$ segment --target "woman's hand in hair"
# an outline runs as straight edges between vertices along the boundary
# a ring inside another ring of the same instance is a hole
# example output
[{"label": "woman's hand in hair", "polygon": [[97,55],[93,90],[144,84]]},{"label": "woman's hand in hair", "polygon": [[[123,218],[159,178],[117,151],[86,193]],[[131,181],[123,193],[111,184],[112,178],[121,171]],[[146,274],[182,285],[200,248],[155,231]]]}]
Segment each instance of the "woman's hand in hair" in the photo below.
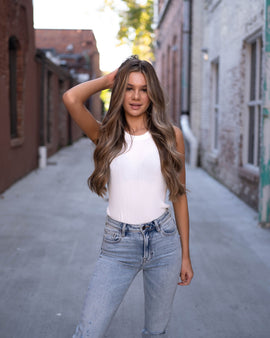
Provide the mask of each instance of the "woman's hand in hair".
[{"label": "woman's hand in hair", "polygon": [[112,88],[114,83],[115,77],[118,71],[118,67],[117,69],[110,73],[106,75],[105,76],[108,83],[107,86],[108,88]]}]

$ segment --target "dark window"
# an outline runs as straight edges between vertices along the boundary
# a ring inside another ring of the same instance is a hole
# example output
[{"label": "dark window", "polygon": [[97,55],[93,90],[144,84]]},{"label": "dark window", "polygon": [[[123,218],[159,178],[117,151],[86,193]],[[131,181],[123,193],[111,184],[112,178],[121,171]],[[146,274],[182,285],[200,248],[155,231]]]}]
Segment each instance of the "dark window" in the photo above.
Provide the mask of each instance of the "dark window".
[{"label": "dark window", "polygon": [[251,68],[250,73],[250,100],[254,100],[256,96],[256,54],[257,50],[256,45],[256,40],[255,42],[251,44],[251,60],[250,64]]},{"label": "dark window", "polygon": [[262,66],[262,39],[260,36],[250,43],[250,56],[249,75],[250,79],[249,84],[249,91],[248,114],[248,139],[247,159],[247,163],[255,166],[259,166],[260,152],[260,134],[261,130],[260,126],[261,122],[261,108]]},{"label": "dark window", "polygon": [[18,40],[14,36],[9,39],[9,91],[10,113],[10,132],[11,138],[15,138],[18,137],[17,118],[17,56],[18,44]]},{"label": "dark window", "polygon": [[47,142],[50,143],[51,143],[52,139],[52,94],[53,96],[52,87],[52,72],[50,71],[48,71],[47,80],[47,114],[46,118],[47,130]]}]

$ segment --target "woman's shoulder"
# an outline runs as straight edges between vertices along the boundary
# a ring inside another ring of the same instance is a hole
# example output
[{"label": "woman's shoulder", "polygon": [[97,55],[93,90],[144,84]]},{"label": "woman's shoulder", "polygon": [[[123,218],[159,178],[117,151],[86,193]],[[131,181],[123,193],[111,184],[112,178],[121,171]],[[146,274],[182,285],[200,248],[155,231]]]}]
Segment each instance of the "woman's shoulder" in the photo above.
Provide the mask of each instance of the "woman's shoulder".
[{"label": "woman's shoulder", "polygon": [[172,125],[173,129],[175,134],[176,140],[182,139],[183,138],[183,134],[180,128],[174,125]]},{"label": "woman's shoulder", "polygon": [[174,125],[173,126],[174,132],[175,134],[176,146],[178,150],[178,151],[183,152],[184,148],[184,139],[183,134],[180,128]]}]

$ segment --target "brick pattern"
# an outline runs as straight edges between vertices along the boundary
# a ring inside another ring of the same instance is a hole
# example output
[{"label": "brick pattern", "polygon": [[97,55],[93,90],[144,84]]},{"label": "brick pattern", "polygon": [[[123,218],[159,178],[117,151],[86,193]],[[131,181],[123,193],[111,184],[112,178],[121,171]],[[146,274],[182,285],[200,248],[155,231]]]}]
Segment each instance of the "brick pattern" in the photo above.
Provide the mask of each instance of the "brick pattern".
[{"label": "brick pattern", "polygon": [[[247,122],[247,104],[245,96],[247,77],[246,79],[247,51],[246,40],[264,27],[264,0],[242,0],[238,1],[228,0],[193,0],[192,5],[191,73],[190,94],[190,126],[199,143],[199,163],[207,172],[227,187],[255,209],[258,209],[258,184],[259,178],[258,171],[248,170],[243,163],[246,139],[245,126]],[[166,13],[159,22],[156,34],[156,69],[165,90],[168,104],[168,111],[174,122],[178,124],[181,107],[181,87],[180,83],[181,79],[182,7],[184,3],[180,0],[173,0],[169,1],[157,1],[159,13]],[[214,109],[211,93],[213,89],[213,73],[211,63],[219,59],[219,109],[218,132],[218,152],[213,152],[213,129]],[[177,56],[177,63],[173,65],[173,52],[175,46],[180,50]],[[202,49],[206,49],[208,60],[203,59]],[[163,11],[165,5],[169,7]],[[188,158],[188,146],[186,150]],[[176,105],[173,100],[177,100]]]},{"label": "brick pattern", "polygon": [[[46,58],[42,52],[38,52],[36,57],[38,74],[37,79],[38,82],[37,87],[38,89],[37,96],[39,104],[39,111],[43,112],[40,116],[40,127],[40,140],[40,145],[46,145],[48,156],[53,154],[61,147],[71,143],[82,136],[82,132],[71,119],[63,104],[62,99],[63,92],[75,84],[74,81],[68,72],[55,65],[53,62]],[[43,75],[42,76],[42,70],[43,68]]]},{"label": "brick pattern", "polygon": [[[155,68],[164,90],[167,104],[167,112],[173,123],[179,126],[179,122],[181,110],[181,97],[180,93],[181,79],[181,59],[182,45],[181,47],[182,39],[181,35],[182,17],[182,0],[171,0],[165,16],[163,18],[162,22],[160,22],[156,33],[155,64]],[[159,2],[159,13],[162,12],[167,1]]]},{"label": "brick pattern", "polygon": [[[42,49],[53,49],[56,53],[61,55],[66,54],[67,69],[75,69],[77,73],[89,73],[90,80],[101,76],[101,72],[99,66],[99,53],[96,44],[95,37],[92,30],[47,29],[36,29],[35,31],[36,47]],[[91,111],[98,120],[101,120],[102,112],[102,103],[99,94],[95,94],[91,99]],[[69,58],[71,55],[75,56],[82,55],[80,60]]]},{"label": "brick pattern", "polygon": [[[264,4],[263,0],[245,0],[238,1],[225,0],[221,1],[207,1],[203,15],[204,19],[202,23],[203,41],[200,48],[208,48],[209,61],[203,61],[202,90],[200,151],[202,167],[209,173],[235,193],[256,210],[258,206],[258,173],[257,175],[243,167],[243,156],[245,137],[245,124],[247,120],[247,108],[245,96],[247,54],[245,40],[250,36],[262,28],[264,20],[263,12]],[[211,70],[211,61],[215,60],[218,56],[220,64],[219,93],[220,99],[219,121],[218,125],[219,131],[218,140],[219,146],[218,153],[214,154],[211,148],[213,109],[211,102],[212,79]],[[192,71],[194,81],[196,81],[196,67]]]},{"label": "brick pattern", "polygon": [[[13,1],[1,0],[1,7],[0,34],[0,98],[1,105],[0,128],[0,160],[1,164],[0,168],[1,172],[0,179],[0,191],[4,190],[12,183],[33,169],[37,166],[38,128],[36,90],[35,81],[36,71],[34,57],[35,53],[33,23],[32,1],[28,0]],[[19,46],[17,52],[17,131],[18,137],[11,139],[10,130],[10,113],[9,90],[10,83],[9,74],[9,39],[13,36],[17,39]]]},{"label": "brick pattern", "polygon": [[[68,144],[82,136],[82,132],[71,119],[62,102],[62,93],[74,84],[69,73],[63,70],[45,58],[43,65],[39,61],[36,53],[33,24],[33,12],[31,0],[10,1],[6,0],[1,0],[0,41],[0,92],[1,111],[0,118],[0,191],[1,193],[13,183],[38,166],[38,147],[42,144],[41,140],[46,140],[47,133],[46,116],[47,103],[50,102],[51,142],[47,144],[49,156],[56,152],[59,148]],[[10,103],[9,88],[10,84],[9,57],[9,39],[13,36],[18,40],[17,61],[16,91],[17,99],[17,137],[13,139],[10,134]],[[51,85],[50,98],[47,94],[46,77],[51,71]],[[41,128],[41,111],[44,111],[44,128]],[[42,73],[44,66],[44,80]]]}]

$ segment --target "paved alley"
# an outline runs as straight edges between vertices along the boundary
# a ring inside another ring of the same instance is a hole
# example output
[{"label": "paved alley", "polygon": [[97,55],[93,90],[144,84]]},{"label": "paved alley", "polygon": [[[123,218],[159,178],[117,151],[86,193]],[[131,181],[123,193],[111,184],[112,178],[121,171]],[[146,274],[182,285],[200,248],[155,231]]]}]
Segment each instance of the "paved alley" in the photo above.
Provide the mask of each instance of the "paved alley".
[{"label": "paved alley", "polygon": [[[87,179],[93,167],[91,156],[93,147],[89,140],[82,139],[71,146],[63,149],[48,160],[48,167],[42,170],[37,169],[15,184],[0,196],[0,338],[71,338],[79,318],[92,269],[98,255],[101,242],[107,202],[90,192],[87,185]],[[268,338],[270,330],[270,230],[260,228],[257,224],[257,213],[199,168],[193,169],[187,168],[187,179],[191,232],[191,254],[195,276],[189,287],[178,287],[169,329],[169,338]],[[143,287],[140,273],[130,288],[111,325],[107,334],[107,338],[140,338],[140,331],[143,327]]]}]

